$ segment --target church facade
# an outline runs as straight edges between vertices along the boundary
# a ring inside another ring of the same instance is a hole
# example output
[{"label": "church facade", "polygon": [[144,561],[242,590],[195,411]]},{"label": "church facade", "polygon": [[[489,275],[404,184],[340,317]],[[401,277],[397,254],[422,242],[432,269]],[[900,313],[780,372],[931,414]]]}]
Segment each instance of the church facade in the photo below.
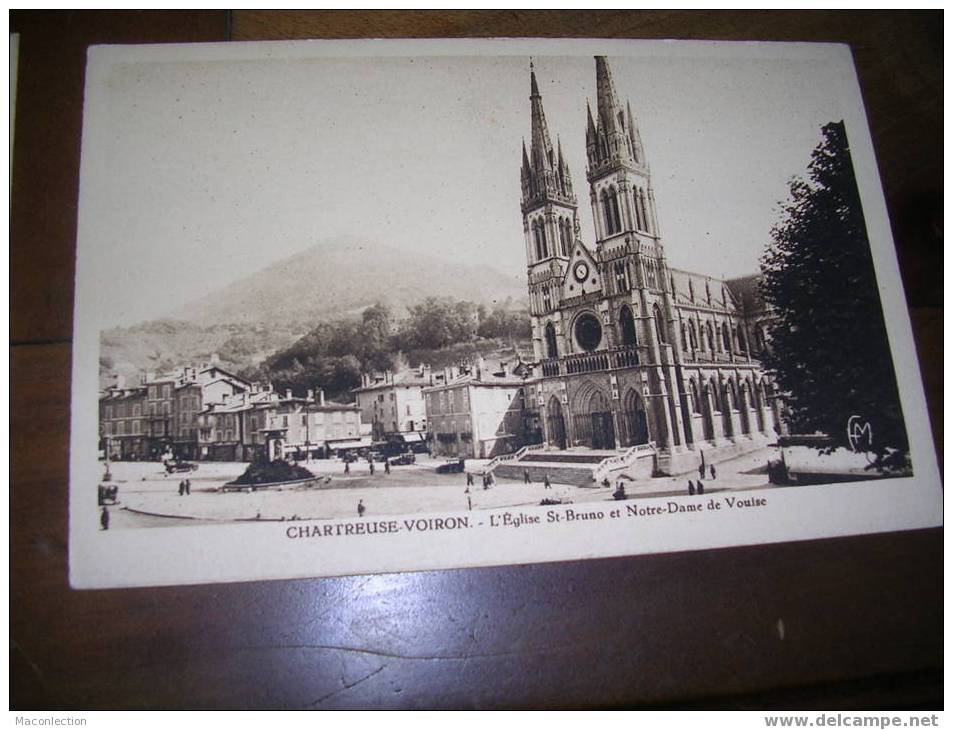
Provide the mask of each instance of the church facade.
[{"label": "church facade", "polygon": [[780,425],[773,385],[763,372],[757,355],[765,346],[766,312],[757,293],[757,276],[726,280],[669,267],[656,210],[651,174],[631,105],[618,97],[607,59],[596,57],[597,110],[587,109],[587,179],[595,232],[593,248],[583,243],[573,182],[559,139],[552,144],[534,69],[531,73],[531,149],[522,144],[521,207],[524,227],[530,309],[537,378],[533,385],[546,441],[551,448],[583,447],[611,450],[646,444],[655,445],[659,471],[674,473],[692,468],[706,455],[736,453],[765,443]]}]

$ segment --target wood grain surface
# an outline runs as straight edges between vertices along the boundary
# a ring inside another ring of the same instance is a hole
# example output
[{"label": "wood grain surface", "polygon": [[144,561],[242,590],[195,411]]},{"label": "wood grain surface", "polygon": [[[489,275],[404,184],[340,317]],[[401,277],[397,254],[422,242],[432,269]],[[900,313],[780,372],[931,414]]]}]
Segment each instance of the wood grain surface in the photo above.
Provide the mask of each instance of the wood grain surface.
[{"label": "wood grain surface", "polygon": [[15,708],[288,708],[561,707],[934,708],[942,705],[942,531],[936,530],[623,559],[379,576],[133,590],[71,591],[67,582],[67,489],[70,351],[78,174],[85,49],[89,44],[294,38],[547,36],[832,41],[852,44],[888,202],[938,445],[942,443],[942,272],[941,92],[942,14],[926,12],[351,12],[12,12],[11,31],[21,33],[11,230],[11,705]]}]

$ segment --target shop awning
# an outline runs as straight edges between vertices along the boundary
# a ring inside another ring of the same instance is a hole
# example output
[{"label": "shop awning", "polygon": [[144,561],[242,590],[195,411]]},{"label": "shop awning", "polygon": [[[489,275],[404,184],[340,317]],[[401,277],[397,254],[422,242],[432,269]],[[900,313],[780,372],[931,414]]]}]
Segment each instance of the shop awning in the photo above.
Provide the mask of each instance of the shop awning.
[{"label": "shop awning", "polygon": [[369,436],[359,439],[335,440],[328,440],[327,443],[328,447],[332,449],[344,449],[365,448],[369,448],[372,443],[371,437]]}]

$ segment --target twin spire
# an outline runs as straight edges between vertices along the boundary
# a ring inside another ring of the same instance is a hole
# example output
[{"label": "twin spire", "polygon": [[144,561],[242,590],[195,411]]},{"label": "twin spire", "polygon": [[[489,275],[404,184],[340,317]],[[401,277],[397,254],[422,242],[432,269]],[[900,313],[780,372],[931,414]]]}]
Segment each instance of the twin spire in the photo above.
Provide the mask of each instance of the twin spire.
[{"label": "twin spire", "polygon": [[560,141],[558,137],[555,151],[551,142],[534,69],[531,64],[531,143],[529,156],[524,141],[523,145],[521,174],[524,206],[538,199],[554,199],[569,203],[576,204],[568,165],[563,156]]},{"label": "twin spire", "polygon": [[[624,110],[618,99],[610,69],[605,57],[596,56],[597,114],[595,120],[587,101],[587,126],[586,131],[587,153],[590,173],[596,169],[612,163],[621,163],[641,167],[646,166],[641,140],[630,106],[627,101]],[[527,209],[547,200],[555,200],[576,204],[568,164],[563,156],[559,137],[554,151],[551,141],[534,68],[531,62],[531,140],[529,152],[523,142],[521,177],[523,192],[523,206]]]},{"label": "twin spire", "polygon": [[597,120],[593,120],[592,113],[587,101],[587,151],[590,173],[603,165],[619,162],[646,168],[644,152],[638,130],[628,100],[624,110],[618,99],[609,65],[605,57],[596,56],[597,97]]}]

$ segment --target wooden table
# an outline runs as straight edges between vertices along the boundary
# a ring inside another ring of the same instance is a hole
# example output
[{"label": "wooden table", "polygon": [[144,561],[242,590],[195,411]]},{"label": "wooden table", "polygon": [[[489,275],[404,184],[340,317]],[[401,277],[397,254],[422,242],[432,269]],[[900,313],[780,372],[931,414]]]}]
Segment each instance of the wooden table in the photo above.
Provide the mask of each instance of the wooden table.
[{"label": "wooden table", "polygon": [[942,14],[938,12],[381,12],[13,12],[10,31],[21,33],[11,232],[11,705],[16,708],[240,708],[586,707],[663,705],[684,707],[785,708],[939,707],[942,702],[942,532],[935,530],[646,557],[414,574],[135,590],[71,591],[67,583],[67,503],[69,380],[77,190],[85,46],[95,43],[243,40],[318,37],[559,36],[847,41],[855,53],[888,202],[938,445],[942,442],[941,92]]}]

